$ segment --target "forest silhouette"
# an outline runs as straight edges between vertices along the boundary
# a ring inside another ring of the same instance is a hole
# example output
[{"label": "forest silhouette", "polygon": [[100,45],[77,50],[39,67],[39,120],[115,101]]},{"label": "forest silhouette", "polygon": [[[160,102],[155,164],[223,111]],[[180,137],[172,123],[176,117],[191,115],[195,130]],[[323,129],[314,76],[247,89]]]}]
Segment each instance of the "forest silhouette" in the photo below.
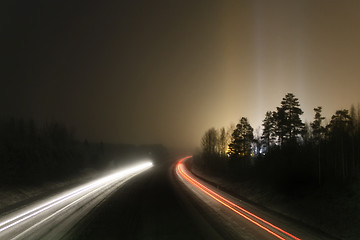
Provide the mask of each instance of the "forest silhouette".
[{"label": "forest silhouette", "polygon": [[149,145],[113,144],[98,142],[90,142],[86,139],[82,141],[75,138],[74,130],[70,130],[63,124],[54,121],[41,124],[36,124],[32,119],[26,120],[19,118],[3,117],[0,121],[0,181],[2,187],[12,187],[30,185],[38,185],[47,181],[62,180],[76,176],[82,171],[86,169],[90,169],[102,171],[116,167],[126,162],[151,157],[153,161],[162,160],[167,153],[166,148],[159,144]]},{"label": "forest silhouette", "polygon": [[350,111],[346,109],[337,110],[326,125],[325,118],[322,114],[322,107],[314,107],[314,120],[310,123],[303,123],[301,116],[303,112],[300,107],[299,101],[293,93],[288,93],[282,100],[279,107],[274,111],[266,111],[262,126],[262,134],[254,134],[253,128],[246,117],[242,117],[237,125],[228,129],[222,128],[218,130],[212,127],[204,133],[201,143],[203,152],[197,157],[195,163],[207,170],[220,175],[237,180],[254,180],[260,183],[270,185],[287,192],[295,191],[300,188],[309,187],[319,187],[335,185],[340,186],[351,184],[359,178],[360,152],[360,108],[356,109],[352,104]]}]

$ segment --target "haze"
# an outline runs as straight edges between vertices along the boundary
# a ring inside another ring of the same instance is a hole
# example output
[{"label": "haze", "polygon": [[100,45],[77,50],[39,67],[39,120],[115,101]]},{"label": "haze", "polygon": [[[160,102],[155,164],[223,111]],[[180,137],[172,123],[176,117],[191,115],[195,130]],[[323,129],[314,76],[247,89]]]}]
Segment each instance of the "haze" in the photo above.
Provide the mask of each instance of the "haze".
[{"label": "haze", "polygon": [[278,1],[201,1],[85,1],[81,2],[49,1],[8,1],[1,9],[1,50],[2,54],[0,100],[1,115],[32,118],[38,121],[56,120],[76,129],[76,136],[90,140],[117,143],[160,143],[173,148],[193,149],[200,145],[200,139],[205,130],[211,127],[227,127],[231,123],[237,123],[242,116],[248,117],[254,129],[260,126],[267,110],[275,110],[286,93],[293,92],[299,99],[305,121],[313,121],[313,107],[323,106],[324,114],[328,119],[336,110],[360,103],[360,25],[360,1]]}]

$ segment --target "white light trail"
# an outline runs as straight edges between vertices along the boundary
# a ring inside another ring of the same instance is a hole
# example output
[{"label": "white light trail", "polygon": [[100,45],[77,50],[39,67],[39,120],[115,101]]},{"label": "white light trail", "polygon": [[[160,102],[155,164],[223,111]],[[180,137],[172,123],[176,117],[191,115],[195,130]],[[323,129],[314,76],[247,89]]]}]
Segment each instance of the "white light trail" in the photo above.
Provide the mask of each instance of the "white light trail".
[{"label": "white light trail", "polygon": [[[90,194],[86,194],[86,191],[90,191],[91,194],[106,187],[109,185],[118,181],[133,174],[139,173],[148,169],[153,165],[150,161],[130,167],[126,168],[109,175],[93,181],[76,188],[69,192],[64,193],[56,198],[48,201],[40,205],[29,210],[23,212],[0,223],[0,233],[22,222],[35,216],[72,198],[74,198],[73,204],[74,203],[79,201],[74,197],[78,197],[78,199],[82,199]],[[81,195],[83,193],[86,195]],[[61,211],[56,211],[57,213]],[[53,214],[49,216],[56,215]],[[45,218],[48,219],[49,217]]]}]

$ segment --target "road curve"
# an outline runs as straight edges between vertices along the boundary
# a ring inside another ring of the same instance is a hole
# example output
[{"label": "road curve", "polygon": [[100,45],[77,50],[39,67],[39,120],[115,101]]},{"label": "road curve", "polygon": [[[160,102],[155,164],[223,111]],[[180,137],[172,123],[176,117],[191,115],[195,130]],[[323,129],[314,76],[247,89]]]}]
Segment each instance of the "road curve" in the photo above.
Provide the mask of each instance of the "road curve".
[{"label": "road curve", "polygon": [[330,239],[315,231],[311,230],[287,220],[279,216],[274,216],[270,213],[266,212],[240,200],[222,191],[194,176],[186,167],[184,162],[191,157],[187,157],[178,161],[176,165],[176,174],[179,180],[183,185],[192,195],[197,197],[199,201],[198,205],[212,213],[210,218],[217,218],[217,228],[221,228],[220,232],[228,232],[228,239],[260,239],[289,240],[312,239]]},{"label": "road curve", "polygon": [[80,220],[128,180],[150,168],[153,164],[150,162],[142,162],[119,170],[99,179],[58,194],[47,199],[42,200],[0,217],[0,239],[60,239]]}]

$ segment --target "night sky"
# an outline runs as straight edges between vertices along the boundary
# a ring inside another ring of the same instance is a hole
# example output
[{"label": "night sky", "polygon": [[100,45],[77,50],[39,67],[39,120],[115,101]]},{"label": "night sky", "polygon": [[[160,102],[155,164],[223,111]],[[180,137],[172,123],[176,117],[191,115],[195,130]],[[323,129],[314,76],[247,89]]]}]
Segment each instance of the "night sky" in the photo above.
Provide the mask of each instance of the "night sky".
[{"label": "night sky", "polygon": [[286,93],[291,92],[297,96],[304,112],[303,120],[312,121],[314,107],[323,106],[325,116],[329,119],[336,110],[360,103],[360,1],[317,0],[301,1],[141,1],[8,1],[0,6],[1,60],[0,115],[31,118],[38,121],[56,120],[76,129],[77,138],[103,142],[144,144],[161,143],[169,147],[192,149],[200,145],[201,135],[210,127],[225,127],[237,122],[243,116],[248,117],[254,129],[258,128],[267,110],[275,110]]}]

